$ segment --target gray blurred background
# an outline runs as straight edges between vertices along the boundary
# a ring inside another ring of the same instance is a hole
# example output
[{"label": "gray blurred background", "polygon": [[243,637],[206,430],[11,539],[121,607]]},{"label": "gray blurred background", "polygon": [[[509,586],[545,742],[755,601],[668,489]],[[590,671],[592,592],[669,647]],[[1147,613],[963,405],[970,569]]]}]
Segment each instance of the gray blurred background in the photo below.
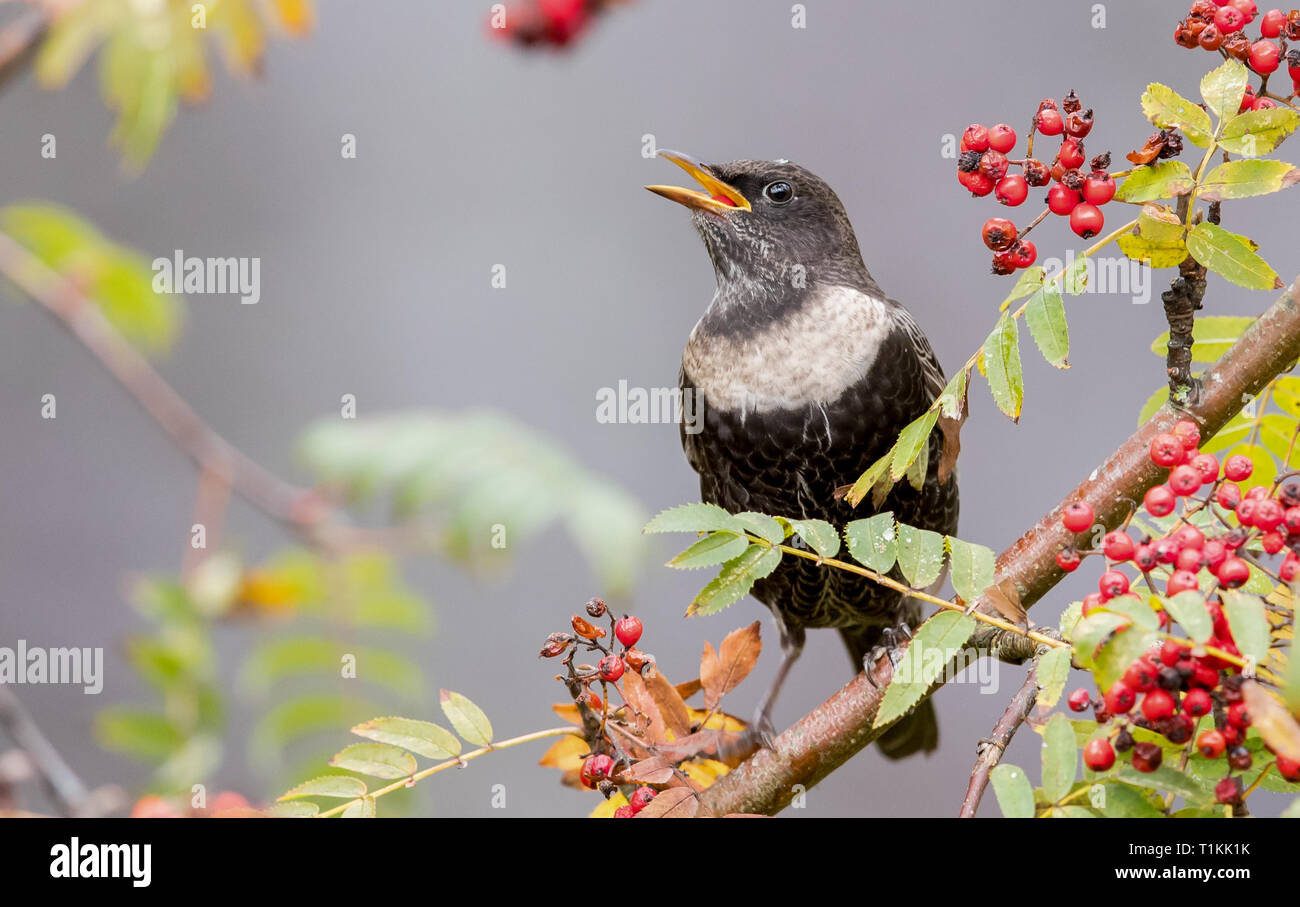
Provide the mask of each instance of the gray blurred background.
[{"label": "gray blurred background", "polygon": [[[673,386],[685,337],[712,295],[712,270],[683,210],[643,191],[644,183],[677,181],[675,167],[641,157],[642,135],[710,160],[789,157],[825,177],[845,201],[874,277],[914,312],[950,371],[983,341],[1011,279],[991,277],[978,226],[1000,207],[961,192],[941,142],[970,122],[1026,124],[1040,98],[1074,89],[1099,113],[1088,154],[1111,148],[1118,162],[1151,133],[1137,102],[1144,84],[1157,78],[1192,96],[1212,57],[1174,47],[1170,36],[1186,5],[1174,0],[1105,3],[1106,29],[1093,29],[1093,2],[807,3],[807,29],[792,29],[786,0],[641,0],[607,15],[572,53],[527,53],[484,37],[487,2],[324,3],[313,37],[272,44],[263,81],[246,85],[221,76],[207,107],[182,112],[141,177],[126,179],[105,141],[113,120],[99,100],[93,64],[64,92],[41,91],[28,75],[0,96],[0,202],[46,198],[74,207],[115,239],[146,253],[262,257],[262,302],[242,307],[234,297],[191,297],[184,336],[161,370],[217,430],[270,468],[301,481],[291,447],[301,428],[356,393],[361,416],[404,407],[497,406],[560,441],[589,467],[628,488],[650,512],[699,497],[673,425],[598,425],[594,394],[605,385]],[[0,642],[107,647],[107,687],[98,698],[60,687],[18,690],[56,744],[90,783],[143,784],[148,769],[97,749],[89,732],[96,708],[148,695],[119,657],[123,634],[145,627],[122,601],[122,582],[135,571],[176,571],[191,519],[195,472],[137,408],[37,305],[0,307]],[[1019,426],[999,415],[980,381],[962,441],[963,537],[1001,550],[1126,437],[1164,370],[1147,346],[1164,327],[1157,274],[1152,305],[1096,294],[1070,301],[1073,370],[1051,370],[1025,341],[1027,397]],[[549,725],[561,688],[534,655],[541,639],[599,589],[567,537],[557,533],[523,551],[506,577],[486,585],[442,563],[413,563],[406,575],[435,604],[438,632],[416,651],[431,681],[475,698],[503,737]],[[799,815],[955,815],[980,737],[989,731],[1024,672],[999,666],[997,695],[954,683],[937,696],[943,743],[937,754],[891,765],[869,748],[811,793]],[[761,615],[768,647],[754,676],[728,702],[747,715],[776,667],[774,633],[758,605],[747,598],[719,616],[687,621],[680,616],[703,578],[659,567],[681,539],[657,540],[634,598],[610,603],[646,619],[648,647],[674,679],[694,676],[701,644]],[[510,815],[585,815],[594,798],[561,788],[536,748],[518,748],[425,783],[421,808],[442,816],[491,815],[490,786],[507,784]],[[850,679],[836,634],[816,631],[780,702],[776,723],[784,727]],[[1232,204],[1230,229],[1250,233],[1285,280],[1299,267],[1288,203],[1275,199]],[[232,743],[217,781],[257,797],[276,792],[247,766],[240,743],[261,706],[235,704]],[[266,518],[236,502],[226,539],[256,560],[288,541]],[[1207,312],[1254,315],[1271,299],[1211,280]],[[1094,581],[1080,576],[1033,610],[1046,624]],[[1044,257],[1081,245],[1056,218],[1034,236]],[[251,629],[222,635],[223,675],[232,678]],[[1008,757],[1037,770],[1037,735],[1023,732]],[[40,420],[43,393],[58,395],[59,419]],[[58,160],[40,158],[40,135],[57,135]],[[341,134],[357,135],[358,159],[340,159]],[[509,289],[491,289],[490,268],[508,265]]]}]

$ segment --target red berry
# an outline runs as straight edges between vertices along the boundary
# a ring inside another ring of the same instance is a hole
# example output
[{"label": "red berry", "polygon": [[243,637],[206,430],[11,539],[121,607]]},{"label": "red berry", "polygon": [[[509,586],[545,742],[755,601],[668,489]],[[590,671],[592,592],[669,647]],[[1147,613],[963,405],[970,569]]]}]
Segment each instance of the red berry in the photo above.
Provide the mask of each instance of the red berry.
[{"label": "red berry", "polygon": [[1175,640],[1167,639],[1162,644],[1160,652],[1160,660],[1162,664],[1172,667],[1177,665],[1187,650]]},{"label": "red berry", "polygon": [[1070,228],[1083,239],[1088,239],[1100,233],[1104,225],[1104,215],[1096,205],[1084,202],[1075,206],[1070,213]]},{"label": "red berry", "polygon": [[1012,127],[1006,124],[998,124],[987,130],[988,145],[992,150],[1004,153],[1008,153],[1015,147],[1017,140],[1016,132]]},{"label": "red berry", "polygon": [[1169,717],[1174,714],[1176,706],[1174,699],[1169,693],[1161,689],[1154,689],[1145,695],[1142,704],[1142,713],[1150,721],[1155,722]]},{"label": "red berry", "polygon": [[1191,458],[1188,463],[1199,472],[1203,484],[1213,483],[1218,477],[1220,466],[1218,460],[1214,455],[1202,453]]},{"label": "red berry", "polygon": [[1286,20],[1286,15],[1279,9],[1271,9],[1262,17],[1260,27],[1261,35],[1266,38],[1276,38],[1280,36]]},{"label": "red berry", "polygon": [[1249,578],[1250,571],[1247,562],[1234,556],[1229,556],[1219,566],[1215,574],[1221,584],[1227,588],[1232,589],[1237,588],[1245,584]]},{"label": "red berry", "polygon": [[1103,737],[1099,737],[1091,740],[1085,745],[1083,753],[1085,765],[1093,771],[1102,772],[1109,770],[1114,764],[1116,757],[1115,752],[1109,740]]},{"label": "red berry", "polygon": [[1170,490],[1177,496],[1188,496],[1197,492],[1200,488],[1202,482],[1200,472],[1190,465],[1184,464],[1176,467],[1171,471],[1168,482]]},{"label": "red berry", "polygon": [[1255,503],[1253,518],[1253,525],[1266,532],[1276,529],[1284,521],[1284,511],[1282,507],[1275,499],[1265,498]]},{"label": "red berry", "polygon": [[1057,553],[1056,558],[1056,564],[1064,572],[1072,572],[1080,566],[1081,560],[1079,553],[1072,547],[1066,547]]},{"label": "red berry", "polygon": [[1062,215],[1068,215],[1082,202],[1080,193],[1058,183],[1050,189],[1047,198],[1047,204],[1050,211],[1055,214]]},{"label": "red berry", "polygon": [[1291,782],[1296,782],[1300,781],[1300,762],[1278,755],[1276,758],[1276,767],[1283,778]]},{"label": "red berry", "polygon": [[1170,577],[1167,584],[1166,594],[1171,597],[1183,591],[1195,590],[1199,587],[1196,574],[1190,571],[1182,570],[1177,570]]},{"label": "red berry", "polygon": [[1104,701],[1106,710],[1112,714],[1126,714],[1131,711],[1136,701],[1136,694],[1123,680],[1115,682],[1105,694]]},{"label": "red berry", "polygon": [[616,682],[623,674],[625,670],[624,662],[616,655],[607,655],[598,662],[597,668],[598,674],[601,680],[607,682]]},{"label": "red berry", "polygon": [[1051,178],[1051,172],[1049,167],[1041,161],[1032,158],[1025,160],[1022,167],[1024,176],[1028,185],[1032,187],[1039,187],[1047,184]]},{"label": "red berry", "polygon": [[1300,505],[1285,508],[1283,516],[1283,523],[1289,535],[1300,534]]},{"label": "red berry", "polygon": [[1144,496],[1143,502],[1145,508],[1152,516],[1163,517],[1174,511],[1176,499],[1172,491],[1166,485],[1157,485],[1148,490]]},{"label": "red berry", "polygon": [[1017,228],[1010,220],[995,217],[987,220],[983,226],[981,233],[985,245],[993,251],[1002,251],[1009,248],[1016,239],[1017,235]]},{"label": "red berry", "polygon": [[1284,583],[1291,583],[1300,573],[1300,558],[1293,552],[1289,552],[1283,561],[1279,568],[1279,576]]},{"label": "red berry", "polygon": [[1246,17],[1233,6],[1224,6],[1219,9],[1215,16],[1214,25],[1224,36],[1241,30],[1246,25]]},{"label": "red berry", "polygon": [[1154,546],[1147,544],[1140,544],[1135,549],[1133,557],[1133,562],[1141,571],[1145,572],[1150,570],[1157,566],[1158,561]]},{"label": "red berry", "polygon": [[1027,240],[1018,240],[1008,251],[1009,262],[1016,268],[1028,268],[1036,262],[1037,254],[1035,243]]},{"label": "red berry", "polygon": [[1069,136],[1079,139],[1086,137],[1091,130],[1094,121],[1092,109],[1084,111],[1076,111],[1068,114],[1065,120],[1065,131]]},{"label": "red berry", "polygon": [[1277,102],[1270,98],[1264,97],[1262,98],[1257,98],[1251,106],[1251,110],[1262,110],[1273,109],[1277,107]]},{"label": "red berry", "polygon": [[1025,177],[1017,174],[1009,174],[998,181],[995,187],[995,199],[1003,205],[1013,207],[1021,204],[1027,199],[1029,187]]},{"label": "red berry", "polygon": [[1249,478],[1253,471],[1254,466],[1253,462],[1247,455],[1236,454],[1227,458],[1224,464],[1224,477],[1233,482],[1240,482]]},{"label": "red berry", "polygon": [[1086,617],[1095,609],[1104,605],[1104,601],[1100,593],[1094,592],[1085,596],[1081,603],[1081,614]]},{"label": "red berry", "polygon": [[1112,199],[1116,191],[1116,182],[1104,171],[1095,171],[1085,179],[1082,191],[1083,199],[1088,203],[1099,206],[1106,204]]},{"label": "red berry", "polygon": [[1253,765],[1253,757],[1251,751],[1243,745],[1238,744],[1230,749],[1228,755],[1229,766],[1238,771],[1246,771]]},{"label": "red berry", "polygon": [[996,182],[1006,174],[1009,165],[1005,154],[990,149],[981,156],[978,171]]},{"label": "red berry", "polygon": [[1149,444],[1149,455],[1152,462],[1161,467],[1171,468],[1181,463],[1185,456],[1186,449],[1179,438],[1174,433],[1162,433],[1155,436]]},{"label": "red berry", "polygon": [[1219,730],[1207,729],[1200,734],[1197,739],[1197,747],[1202,756],[1208,759],[1216,759],[1223,754],[1227,746],[1227,742],[1224,736]]},{"label": "red berry", "polygon": [[1223,508],[1235,511],[1242,501],[1242,493],[1240,487],[1233,482],[1225,482],[1218,487],[1215,493],[1215,501]]},{"label": "red berry", "polygon": [[1129,560],[1134,555],[1135,545],[1131,537],[1121,530],[1116,530],[1106,534],[1103,540],[1103,551],[1106,557],[1113,561],[1121,562]]},{"label": "red berry", "polygon": [[1122,680],[1126,686],[1138,693],[1144,693],[1153,690],[1158,682],[1159,668],[1145,657],[1136,660],[1125,673]]},{"label": "red berry", "polygon": [[1280,50],[1277,44],[1268,40],[1260,40],[1251,45],[1249,61],[1252,69],[1261,74],[1269,74],[1278,69],[1280,62]]},{"label": "red berry", "polygon": [[616,819],[628,818],[632,818],[635,816],[635,812],[630,805],[624,805],[616,808],[616,809],[612,817]]},{"label": "red berry", "polygon": [[984,175],[977,170],[972,172],[958,172],[958,178],[960,183],[975,196],[980,197],[986,196],[992,192],[995,184],[994,180]]},{"label": "red berry", "polygon": [[1285,538],[1280,532],[1275,531],[1265,533],[1261,538],[1261,544],[1264,551],[1269,554],[1276,554],[1281,551],[1285,544]]},{"label": "red berry", "polygon": [[1223,541],[1216,539],[1211,539],[1206,542],[1202,550],[1202,553],[1205,559],[1206,566],[1214,570],[1221,564],[1228,555],[1228,550]]},{"label": "red berry", "polygon": [[1110,599],[1128,592],[1129,588],[1129,578],[1123,572],[1116,570],[1108,570],[1101,575],[1098,584],[1100,593],[1104,599]]},{"label": "red berry", "polygon": [[1189,420],[1179,420],[1174,424],[1169,433],[1176,437],[1186,450],[1192,450],[1198,447],[1201,439],[1200,430],[1196,423]]},{"label": "red berry", "polygon": [[1182,548],[1189,548],[1200,549],[1204,547],[1206,540],[1204,535],[1197,527],[1190,525],[1182,525],[1169,537]]},{"label": "red berry", "polygon": [[1246,24],[1249,24],[1256,17],[1258,10],[1255,0],[1229,0],[1228,5],[1234,7],[1246,17]]},{"label": "red berry", "polygon": [[1091,505],[1083,501],[1076,501],[1066,506],[1062,513],[1062,522],[1066,529],[1076,533],[1086,531],[1094,525],[1095,514]]},{"label": "red berry", "polygon": [[1183,548],[1179,552],[1175,563],[1175,570],[1186,571],[1196,574],[1204,565],[1204,557],[1200,548]]},{"label": "red berry", "polygon": [[1035,119],[1039,132],[1046,136],[1058,136],[1064,131],[1064,121],[1059,111],[1054,108],[1040,109]]},{"label": "red berry", "polygon": [[614,632],[616,637],[622,645],[629,648],[636,645],[641,637],[643,630],[642,622],[634,616],[625,616],[615,624]]},{"label": "red berry", "polygon": [[1251,720],[1244,702],[1238,702],[1229,706],[1227,713],[1227,720],[1233,725],[1244,730],[1251,725]]},{"label": "red berry", "polygon": [[977,124],[972,124],[964,131],[961,141],[962,150],[971,150],[981,152],[988,150],[990,146],[990,132],[984,126]]},{"label": "red berry", "polygon": [[1235,805],[1241,801],[1242,793],[1240,779],[1235,777],[1226,777],[1216,783],[1214,790],[1216,801],[1221,804],[1228,805]]},{"label": "red berry", "polygon": [[1086,688],[1081,687],[1073,691],[1068,698],[1067,702],[1070,709],[1075,712],[1085,712],[1092,704],[1091,696]]},{"label": "red berry", "polygon": [[1163,754],[1160,746],[1151,742],[1139,742],[1133,746],[1132,765],[1138,772],[1149,773],[1155,771],[1162,762]]},{"label": "red berry", "polygon": [[1016,267],[1010,249],[1006,249],[995,253],[992,260],[991,271],[997,275],[1005,275],[1014,273]]},{"label": "red berry", "polygon": [[580,770],[580,779],[584,785],[591,789],[595,789],[599,781],[608,778],[614,769],[614,760],[607,754],[596,754],[585,758]]},{"label": "red berry", "polygon": [[1194,718],[1198,718],[1210,713],[1213,709],[1213,701],[1209,693],[1203,689],[1193,689],[1188,692],[1183,701],[1183,707],[1184,713]]},{"label": "red berry", "polygon": [[1071,137],[1064,140],[1058,155],[1058,160],[1067,171],[1082,167],[1086,159],[1083,142]]},{"label": "red berry", "polygon": [[634,813],[638,813],[655,797],[657,793],[653,788],[644,785],[637,788],[629,798],[629,803]]}]

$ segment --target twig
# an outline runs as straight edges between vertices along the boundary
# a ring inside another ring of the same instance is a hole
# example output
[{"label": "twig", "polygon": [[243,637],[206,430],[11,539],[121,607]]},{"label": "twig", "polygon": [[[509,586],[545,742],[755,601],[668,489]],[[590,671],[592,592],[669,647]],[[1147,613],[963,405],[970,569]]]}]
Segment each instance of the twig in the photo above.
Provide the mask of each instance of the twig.
[{"label": "twig", "polygon": [[89,790],[45,736],[15,695],[7,686],[0,684],[0,725],[15,745],[27,755],[62,815],[69,816],[81,815],[90,797]]},{"label": "twig", "polygon": [[1037,677],[1037,660],[1030,667],[1025,682],[1012,698],[1005,711],[995,726],[991,735],[980,743],[977,760],[971,774],[970,782],[959,813],[959,818],[970,818],[975,816],[983,794],[989,782],[992,770],[999,762],[1012,738],[1034,708],[1039,688]]},{"label": "twig", "polygon": [[[997,559],[998,579],[1014,582],[1022,605],[1029,608],[1065,576],[1055,562],[1056,553],[1073,540],[1060,522],[1061,508],[1077,500],[1088,502],[1107,529],[1120,524],[1147,489],[1165,478],[1149,457],[1150,440],[1182,418],[1197,418],[1206,437],[1218,431],[1239,411],[1247,395],[1254,395],[1275,376],[1289,369],[1300,354],[1300,281],[1296,282],[1263,313],[1207,372],[1198,400],[1183,411],[1165,405],[1085,480]],[[778,812],[791,801],[797,785],[810,788],[887,730],[890,724],[874,728],[874,720],[893,669],[888,657],[883,657],[872,669],[872,679],[864,672],[775,739],[773,749],[763,749],[706,790],[702,796],[702,810],[713,814]],[[1020,636],[994,629],[978,631],[967,645],[988,648],[1000,657],[1031,657],[1036,645]],[[993,613],[993,604],[982,597],[974,603],[978,610]],[[938,679],[924,695],[931,695],[945,681]]]},{"label": "twig", "polygon": [[30,10],[0,31],[0,91],[25,67],[46,34],[48,26],[49,14],[45,9],[37,7]]}]

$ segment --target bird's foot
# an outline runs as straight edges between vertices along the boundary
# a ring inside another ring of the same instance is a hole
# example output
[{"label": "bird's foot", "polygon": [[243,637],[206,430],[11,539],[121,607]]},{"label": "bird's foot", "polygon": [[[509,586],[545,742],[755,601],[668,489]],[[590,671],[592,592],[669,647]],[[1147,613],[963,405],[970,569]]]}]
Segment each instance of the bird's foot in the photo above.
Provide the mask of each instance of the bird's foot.
[{"label": "bird's foot", "polygon": [[881,658],[887,655],[893,668],[897,668],[903,655],[900,645],[902,641],[911,639],[912,635],[910,628],[904,623],[900,623],[882,630],[880,642],[867,653],[863,660],[863,666],[869,680],[873,686],[878,686],[872,673],[875,666]]}]

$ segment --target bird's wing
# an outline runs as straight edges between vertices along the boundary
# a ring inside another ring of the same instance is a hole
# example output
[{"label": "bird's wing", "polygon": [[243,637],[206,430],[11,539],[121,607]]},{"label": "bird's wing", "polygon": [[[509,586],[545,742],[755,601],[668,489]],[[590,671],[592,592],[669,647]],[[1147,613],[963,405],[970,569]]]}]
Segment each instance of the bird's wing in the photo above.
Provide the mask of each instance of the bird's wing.
[{"label": "bird's wing", "polygon": [[890,313],[898,328],[905,334],[912,344],[919,360],[930,400],[936,398],[941,394],[947,383],[942,367],[929,341],[909,311],[900,304],[889,299],[890,304]]}]

